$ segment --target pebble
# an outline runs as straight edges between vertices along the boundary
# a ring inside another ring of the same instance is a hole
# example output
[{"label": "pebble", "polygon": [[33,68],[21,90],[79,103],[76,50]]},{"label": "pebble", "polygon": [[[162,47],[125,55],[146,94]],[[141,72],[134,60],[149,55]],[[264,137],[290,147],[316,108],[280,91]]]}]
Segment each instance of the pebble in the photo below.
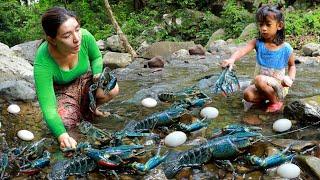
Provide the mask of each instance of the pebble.
[{"label": "pebble", "polygon": [[21,139],[27,141],[32,141],[30,140],[34,139],[34,134],[31,132],[27,130],[20,130],[19,132],[18,130],[17,136]]},{"label": "pebble", "polygon": [[187,139],[187,137],[185,133],[181,131],[175,131],[169,134],[165,137],[165,141],[164,139],[166,145],[172,147],[176,147],[183,144]]},{"label": "pebble", "polygon": [[8,106],[7,110],[9,113],[16,114],[20,112],[20,107],[19,106],[15,104],[12,104]]},{"label": "pebble", "polygon": [[142,100],[141,103],[143,106],[151,108],[151,107],[155,107],[157,105],[157,101],[155,99],[151,98],[146,98]]},{"label": "pebble", "polygon": [[208,119],[213,119],[217,117],[219,113],[219,112],[216,108],[212,107],[206,107],[202,109],[200,113],[201,117],[204,117],[202,118],[206,117]]},{"label": "pebble", "polygon": [[280,119],[276,121],[273,124],[273,130],[277,132],[282,132],[286,131],[290,129],[292,125],[291,121],[287,119]]},{"label": "pebble", "polygon": [[299,167],[297,165],[290,163],[287,163],[283,164],[277,168],[277,174],[282,177],[285,178],[295,178],[299,176],[300,175],[300,171],[301,171]]}]

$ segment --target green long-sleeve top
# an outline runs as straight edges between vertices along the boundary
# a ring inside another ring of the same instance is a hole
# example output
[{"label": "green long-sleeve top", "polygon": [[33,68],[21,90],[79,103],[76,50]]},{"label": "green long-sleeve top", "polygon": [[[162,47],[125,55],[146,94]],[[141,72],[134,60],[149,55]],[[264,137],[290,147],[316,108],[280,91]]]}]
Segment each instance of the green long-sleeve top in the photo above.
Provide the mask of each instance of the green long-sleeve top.
[{"label": "green long-sleeve top", "polygon": [[61,134],[67,132],[61,118],[57,110],[57,102],[54,90],[54,83],[59,84],[67,84],[84,74],[88,72],[90,65],[93,75],[103,72],[102,71],[102,56],[96,43],[95,39],[91,33],[84,29],[81,29],[81,45],[80,50],[78,53],[78,63],[73,68],[69,70],[65,70],[61,69],[50,54],[48,48],[48,44],[45,40],[39,47],[37,51],[35,60],[34,65],[34,74],[36,91],[39,103],[46,123],[49,129],[50,129],[54,136],[59,137]]}]

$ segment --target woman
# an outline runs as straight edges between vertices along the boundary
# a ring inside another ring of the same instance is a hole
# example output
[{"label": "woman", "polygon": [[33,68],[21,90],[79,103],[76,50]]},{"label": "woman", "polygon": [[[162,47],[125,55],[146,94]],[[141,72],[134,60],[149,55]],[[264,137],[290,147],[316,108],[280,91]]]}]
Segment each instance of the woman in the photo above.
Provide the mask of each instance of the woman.
[{"label": "woman", "polygon": [[[81,118],[89,119],[92,115],[105,116],[106,114],[96,109],[91,113],[88,108],[89,104],[88,95],[89,86],[98,79],[103,67],[102,56],[96,44],[95,38],[86,30],[80,28],[80,24],[75,14],[61,7],[55,7],[48,10],[42,17],[42,26],[46,36],[46,41],[41,44],[37,51],[34,66],[34,72],[35,84],[38,100],[47,125],[55,137],[57,137],[60,144],[60,148],[75,148],[77,142],[66,132],[66,127],[70,128],[74,127],[79,123]],[[120,92],[117,84],[109,93],[105,94],[101,88],[97,89],[96,94],[96,99],[97,105],[105,103],[109,101]],[[91,72],[88,71],[91,66]]]}]

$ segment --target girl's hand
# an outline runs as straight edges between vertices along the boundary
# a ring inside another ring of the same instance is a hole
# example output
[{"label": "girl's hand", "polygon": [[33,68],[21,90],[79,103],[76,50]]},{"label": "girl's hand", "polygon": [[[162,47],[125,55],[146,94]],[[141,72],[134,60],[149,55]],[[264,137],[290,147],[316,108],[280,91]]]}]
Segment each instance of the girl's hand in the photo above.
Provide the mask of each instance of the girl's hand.
[{"label": "girl's hand", "polygon": [[93,81],[94,83],[98,81],[101,73],[99,73],[93,76]]},{"label": "girl's hand", "polygon": [[282,83],[281,81],[282,86],[287,87],[291,87],[293,83],[293,81],[289,76],[285,76],[282,81]]},{"label": "girl's hand", "polygon": [[220,62],[220,66],[224,68],[229,66],[233,66],[234,62],[234,60],[232,59],[228,59],[224,60]]},{"label": "girl's hand", "polygon": [[60,147],[61,149],[66,148],[74,148],[75,150],[77,143],[73,138],[68,135],[68,133],[64,133],[62,134],[58,137],[59,144],[60,142]]}]

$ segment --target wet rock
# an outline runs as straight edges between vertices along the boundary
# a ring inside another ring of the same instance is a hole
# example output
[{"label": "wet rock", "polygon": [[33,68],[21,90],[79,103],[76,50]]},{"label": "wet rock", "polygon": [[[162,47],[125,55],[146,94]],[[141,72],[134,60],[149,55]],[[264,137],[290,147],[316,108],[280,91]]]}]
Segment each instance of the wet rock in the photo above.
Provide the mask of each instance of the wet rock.
[{"label": "wet rock", "polygon": [[278,149],[275,147],[268,145],[267,146],[265,152],[266,156],[271,156],[276,154],[280,152],[279,149]]},{"label": "wet rock", "polygon": [[157,168],[154,169],[149,172],[144,178],[144,180],[165,180],[167,179],[162,169],[162,168],[157,167]]},{"label": "wet rock", "polygon": [[249,172],[251,173],[246,174],[245,179],[249,179],[250,180],[250,179],[254,180],[257,179],[261,179],[262,175],[263,175],[262,172],[258,171],[252,171],[254,172]]},{"label": "wet rock", "polygon": [[313,106],[300,100],[295,100],[297,101],[294,101],[285,106],[284,111],[284,116],[289,119],[293,119],[298,121],[299,123],[304,124],[311,124],[320,121],[320,107],[318,106]]},{"label": "wet rock", "polygon": [[304,55],[309,56],[314,56],[313,54],[318,51],[319,51],[320,47],[320,44],[314,43],[309,43],[307,44],[302,47],[302,52],[303,50]]},{"label": "wet rock", "polygon": [[154,57],[150,60],[147,61],[147,66],[150,68],[163,68],[165,63],[165,61],[163,57],[161,56],[156,56]]},{"label": "wet rock", "polygon": [[190,48],[189,50],[189,54],[192,55],[205,55],[205,51],[206,52],[203,46],[199,44],[197,44],[197,45]]},{"label": "wet rock", "polygon": [[192,174],[192,169],[191,167],[188,167],[181,169],[177,175],[176,174],[176,179],[190,179],[190,178]]},{"label": "wet rock", "polygon": [[320,179],[320,159],[316,157],[310,156],[297,156],[296,158],[299,162],[303,163],[303,165],[307,166],[307,168],[311,170],[314,174],[316,177]]},{"label": "wet rock", "polygon": [[301,56],[297,56],[295,62],[297,64],[301,63],[308,64],[318,63],[320,62],[320,58],[319,56],[317,57]]},{"label": "wet rock", "polygon": [[243,122],[250,125],[260,125],[262,122],[258,115],[253,115],[251,114],[243,118]]},{"label": "wet rock", "polygon": [[273,144],[280,147],[285,148],[292,144],[291,148],[289,149],[299,152],[301,152],[305,150],[315,146],[317,143],[317,141],[305,141],[301,140],[285,139],[275,139],[271,141],[272,143]]}]

